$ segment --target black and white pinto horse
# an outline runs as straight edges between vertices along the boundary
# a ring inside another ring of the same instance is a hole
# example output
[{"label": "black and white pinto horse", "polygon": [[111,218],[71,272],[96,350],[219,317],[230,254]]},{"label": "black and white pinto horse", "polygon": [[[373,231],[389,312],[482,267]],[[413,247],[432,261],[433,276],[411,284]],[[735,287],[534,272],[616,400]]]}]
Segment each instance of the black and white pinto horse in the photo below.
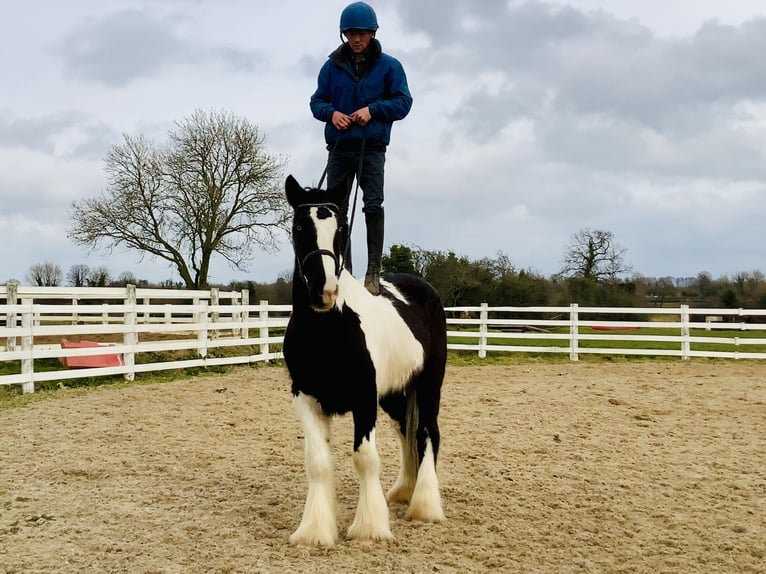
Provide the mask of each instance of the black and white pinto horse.
[{"label": "black and white pinto horse", "polygon": [[344,201],[345,185],[329,190],[304,188],[290,175],[285,184],[287,198],[294,211],[292,234],[295,256],[292,313],[284,338],[283,354],[291,377],[295,410],[302,423],[305,439],[305,466],[309,487],[300,525],[290,538],[291,544],[332,546],[338,539],[333,465],[329,442],[332,416],[352,412],[354,427],[352,462],[361,484],[356,515],[348,530],[349,538],[363,540],[383,540],[392,538],[388,506],[380,481],[380,460],[374,439],[379,404],[392,418],[401,443],[401,467],[397,481],[387,493],[388,501],[408,503],[407,518],[424,522],[438,522],[444,519],[436,471],[440,437],[437,421],[446,360],[446,319],[439,295],[424,279],[408,274],[383,274],[380,295],[374,296],[342,266],[342,247],[347,244],[348,230],[338,206]]}]

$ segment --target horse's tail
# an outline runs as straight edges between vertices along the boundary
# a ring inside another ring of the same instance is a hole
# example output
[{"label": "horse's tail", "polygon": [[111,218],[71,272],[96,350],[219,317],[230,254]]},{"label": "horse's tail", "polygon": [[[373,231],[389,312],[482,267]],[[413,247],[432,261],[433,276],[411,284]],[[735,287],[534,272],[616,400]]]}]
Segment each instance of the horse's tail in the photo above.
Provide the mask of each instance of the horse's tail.
[{"label": "horse's tail", "polygon": [[[419,407],[417,393],[413,388],[406,392],[406,452],[405,457],[408,461],[407,469],[403,466],[404,474],[409,476],[410,483],[413,487],[405,516],[410,519],[425,522],[442,522],[445,518],[442,507],[436,470],[436,457],[438,452],[439,434],[435,419],[430,420],[432,414],[429,410],[428,400],[423,401],[423,396]],[[419,392],[429,392],[420,387]]]},{"label": "horse's tail", "polygon": [[405,431],[405,435],[408,451],[408,455],[415,464],[415,470],[419,465],[419,458],[417,437],[417,433],[419,421],[419,414],[417,402],[417,393],[414,387],[406,390],[406,408]]}]

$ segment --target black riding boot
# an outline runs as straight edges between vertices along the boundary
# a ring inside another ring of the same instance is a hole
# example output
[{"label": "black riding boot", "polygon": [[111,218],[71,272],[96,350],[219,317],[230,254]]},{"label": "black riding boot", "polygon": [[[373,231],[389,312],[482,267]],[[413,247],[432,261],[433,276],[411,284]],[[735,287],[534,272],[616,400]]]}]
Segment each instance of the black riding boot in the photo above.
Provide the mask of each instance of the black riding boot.
[{"label": "black riding boot", "polygon": [[384,213],[382,211],[374,213],[365,213],[367,238],[368,260],[367,271],[365,276],[364,285],[371,294],[375,295],[379,295],[379,279],[380,275],[384,236]]}]

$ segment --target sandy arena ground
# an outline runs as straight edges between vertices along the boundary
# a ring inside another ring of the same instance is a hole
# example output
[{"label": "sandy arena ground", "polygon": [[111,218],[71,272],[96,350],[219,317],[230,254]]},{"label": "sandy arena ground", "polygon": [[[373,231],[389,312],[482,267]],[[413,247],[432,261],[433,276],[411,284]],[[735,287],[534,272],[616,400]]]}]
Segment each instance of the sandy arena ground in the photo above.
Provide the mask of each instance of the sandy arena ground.
[{"label": "sandy arena ground", "polygon": [[[331,573],[601,572],[766,573],[766,364],[755,362],[671,362],[572,363],[448,368],[442,404],[442,447],[439,470],[447,522],[436,526],[406,522],[402,505],[391,507],[393,543],[366,544],[344,540],[330,550],[289,546],[287,538],[299,523],[305,496],[302,431],[292,410],[287,370],[276,367],[240,367],[223,376],[206,376],[170,383],[98,389],[0,412],[0,573],[260,573],[324,572]],[[333,435],[340,525],[344,532],[353,517],[358,489],[350,457],[351,420],[347,416],[336,421]],[[394,482],[398,465],[397,440],[383,414],[378,433],[385,490]]]}]

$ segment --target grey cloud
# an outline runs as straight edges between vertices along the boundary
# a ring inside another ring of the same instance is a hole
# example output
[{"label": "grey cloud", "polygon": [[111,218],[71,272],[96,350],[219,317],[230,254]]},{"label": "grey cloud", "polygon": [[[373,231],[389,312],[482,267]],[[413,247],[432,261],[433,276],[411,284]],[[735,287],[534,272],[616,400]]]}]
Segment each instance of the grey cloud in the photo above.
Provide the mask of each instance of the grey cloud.
[{"label": "grey cloud", "polygon": [[14,119],[6,117],[0,117],[0,146],[8,148],[15,147],[21,147],[46,153],[52,153],[54,146],[54,136],[62,130],[69,127],[78,120],[77,114],[58,113],[44,117],[29,119]]},{"label": "grey cloud", "polygon": [[745,98],[762,99],[766,97],[766,61],[760,56],[766,52],[766,18],[756,18],[744,23],[739,27],[725,26],[715,23],[705,24],[694,37],[691,42],[678,42],[669,52],[669,57],[676,62],[681,71],[690,70],[689,77],[683,78],[688,84],[687,95],[692,98],[695,93],[700,98],[711,100],[739,100]]},{"label": "grey cloud", "polygon": [[208,58],[219,62],[225,67],[227,67],[234,71],[247,73],[255,71],[259,66],[265,63],[265,58],[254,52],[242,50],[229,46],[210,49],[207,53]]},{"label": "grey cloud", "polygon": [[[555,93],[557,105],[582,112],[610,112],[660,124],[669,106],[685,107],[690,102],[708,102],[766,97],[766,60],[757,56],[766,52],[766,19],[754,19],[737,28],[708,22],[692,39],[667,40],[656,37],[637,23],[618,20],[602,12],[584,14],[571,8],[556,8],[540,2],[530,2],[508,9],[505,2],[480,3],[481,12],[472,12],[473,5],[453,3],[440,12],[435,2],[403,2],[404,23],[429,34],[433,44],[427,49],[428,57],[419,58],[430,74],[453,72],[473,77],[482,72],[498,72],[506,75],[509,85],[534,85],[538,94]],[[478,23],[467,28],[460,23],[470,18]]]},{"label": "grey cloud", "polygon": [[[0,116],[0,147],[11,148],[23,148],[47,154],[73,158],[96,159],[102,158],[115,136],[114,131],[103,123],[95,121],[83,112],[66,111],[33,118],[17,118]],[[57,151],[57,142],[68,134],[76,134],[78,142],[70,146],[64,151]]]},{"label": "grey cloud", "polygon": [[112,87],[122,87],[137,79],[156,76],[177,65],[198,65],[202,62],[213,62],[228,68],[249,72],[264,60],[255,52],[224,45],[206,46],[203,39],[185,39],[176,28],[176,23],[168,18],[161,18],[149,12],[130,10],[113,13],[100,20],[88,20],[71,30],[60,46],[60,54],[68,70],[74,77]]},{"label": "grey cloud", "polygon": [[[521,119],[532,122],[536,141],[552,161],[586,165],[599,170],[657,171],[668,174],[746,179],[766,176],[761,151],[766,143],[763,130],[755,129],[743,136],[742,124],[757,127],[758,118],[750,118],[739,109],[741,103],[766,101],[766,61],[760,55],[766,52],[766,19],[756,18],[736,27],[707,22],[692,38],[663,39],[634,21],[619,20],[604,12],[582,12],[534,1],[510,6],[505,2],[439,4],[430,0],[400,3],[404,25],[428,35],[431,45],[412,59],[413,73],[428,77],[427,90],[439,90],[438,76],[456,74],[464,78],[462,98],[450,113],[451,124],[449,139],[467,139],[484,145],[498,139],[504,128]],[[491,87],[482,83],[482,75],[492,75]]]},{"label": "grey cloud", "polygon": [[188,58],[182,41],[172,33],[171,26],[147,14],[136,11],[125,11],[115,13],[99,21],[87,21],[71,31],[65,39],[61,49],[61,54],[70,72],[78,78],[117,87],[122,86],[137,78],[154,75],[170,62]]}]

